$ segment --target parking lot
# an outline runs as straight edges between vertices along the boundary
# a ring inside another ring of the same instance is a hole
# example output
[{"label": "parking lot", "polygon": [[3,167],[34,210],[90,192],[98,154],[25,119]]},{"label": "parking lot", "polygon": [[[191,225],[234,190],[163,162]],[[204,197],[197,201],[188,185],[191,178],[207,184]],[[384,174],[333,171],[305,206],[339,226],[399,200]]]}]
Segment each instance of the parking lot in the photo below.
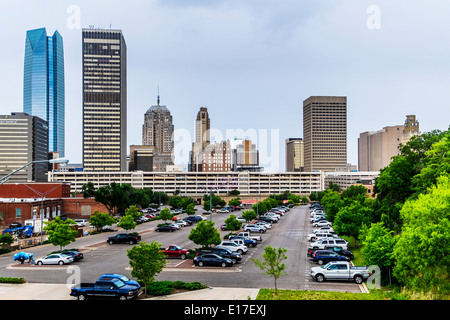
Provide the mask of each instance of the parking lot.
[{"label": "parking lot", "polygon": [[[298,206],[288,212],[276,223],[262,235],[262,242],[244,254],[241,262],[231,267],[201,267],[193,265],[192,260],[168,259],[166,268],[158,275],[156,280],[180,280],[189,282],[198,281],[213,287],[273,288],[273,280],[270,276],[261,274],[261,270],[249,258],[261,258],[265,246],[287,248],[286,275],[277,280],[277,286],[281,289],[320,290],[362,292],[361,288],[353,282],[327,281],[323,283],[318,283],[310,278],[309,273],[310,268],[318,265],[306,256],[308,243],[307,236],[314,229],[309,221],[309,206]],[[94,282],[104,272],[119,273],[131,276],[126,250],[130,248],[130,244],[120,244],[110,245],[106,243],[106,238],[114,234],[110,233],[80,238],[68,247],[77,248],[84,253],[84,259],[73,264],[80,268],[80,282]],[[21,277],[25,278],[27,282],[42,283],[67,283],[70,276],[67,272],[67,267],[53,266],[50,273],[48,267],[40,268],[40,266],[21,267],[15,268],[12,262],[12,258],[1,256],[0,262],[4,276]],[[184,227],[174,232],[155,232],[155,227],[161,221],[150,221],[139,225],[135,231],[139,232],[143,242],[159,241],[163,247],[175,244],[188,249],[193,249],[199,246],[188,239],[189,232],[195,225]],[[222,237],[230,231],[222,231],[219,227],[231,213],[215,213],[211,216]],[[36,257],[54,249],[52,245],[47,245],[31,249],[35,252]],[[237,211],[232,213],[240,216],[241,212]],[[206,215],[207,220],[211,217]]]}]

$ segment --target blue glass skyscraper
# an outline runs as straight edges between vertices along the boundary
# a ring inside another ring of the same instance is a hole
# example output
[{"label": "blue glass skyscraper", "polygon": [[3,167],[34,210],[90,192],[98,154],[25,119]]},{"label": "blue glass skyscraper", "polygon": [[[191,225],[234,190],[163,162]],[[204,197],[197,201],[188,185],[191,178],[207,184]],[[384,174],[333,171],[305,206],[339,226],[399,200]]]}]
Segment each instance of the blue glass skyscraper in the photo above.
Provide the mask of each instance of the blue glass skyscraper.
[{"label": "blue glass skyscraper", "polygon": [[48,142],[49,152],[59,152],[60,157],[65,157],[65,94],[63,40],[57,30],[52,36],[47,36],[46,28],[41,28],[27,31],[26,37],[24,67],[23,106],[23,111],[31,115],[40,117],[48,122]]}]

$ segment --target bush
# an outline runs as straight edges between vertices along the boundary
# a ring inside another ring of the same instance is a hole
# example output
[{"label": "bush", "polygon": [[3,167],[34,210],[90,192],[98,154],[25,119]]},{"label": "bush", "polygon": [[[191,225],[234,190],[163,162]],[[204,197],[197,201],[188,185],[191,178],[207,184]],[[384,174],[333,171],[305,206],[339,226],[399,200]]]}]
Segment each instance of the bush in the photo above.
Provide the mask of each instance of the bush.
[{"label": "bush", "polygon": [[13,250],[6,248],[0,248],[0,255],[3,254],[9,253]]},{"label": "bush", "polygon": [[7,277],[0,277],[0,283],[9,283],[20,284],[25,283],[25,280],[23,278]]},{"label": "bush", "polygon": [[207,286],[199,282],[195,282],[173,281],[169,281],[156,281],[147,286],[147,292],[152,295],[167,295],[172,294],[175,289],[196,290],[207,288]]}]

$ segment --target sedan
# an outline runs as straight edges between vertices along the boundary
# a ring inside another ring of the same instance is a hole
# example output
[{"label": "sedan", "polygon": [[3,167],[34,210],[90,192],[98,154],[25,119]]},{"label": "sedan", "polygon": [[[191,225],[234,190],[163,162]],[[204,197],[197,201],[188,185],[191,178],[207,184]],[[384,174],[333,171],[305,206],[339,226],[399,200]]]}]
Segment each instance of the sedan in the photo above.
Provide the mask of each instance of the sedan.
[{"label": "sedan", "polygon": [[48,256],[43,258],[37,259],[35,263],[38,265],[61,265],[68,264],[74,261],[73,257],[69,255],[63,254],[52,254]]},{"label": "sedan", "polygon": [[172,232],[177,230],[179,229],[175,227],[170,225],[162,225],[164,226],[157,227],[155,230],[155,231],[160,232],[165,232],[163,231]]},{"label": "sedan", "polygon": [[65,250],[61,253],[64,254],[72,256],[75,262],[78,261],[79,261],[84,258],[83,254],[77,251],[73,250]]},{"label": "sedan", "polygon": [[225,209],[221,209],[216,212],[218,213],[229,213],[229,211]]},{"label": "sedan", "polygon": [[231,259],[225,258],[224,258],[216,254],[206,254],[198,256],[197,256],[193,259],[193,263],[197,266],[211,265],[214,266],[229,267],[233,266],[233,262]]},{"label": "sedan", "polygon": [[317,227],[332,226],[332,223],[326,220],[323,220],[313,223],[313,227]]},{"label": "sedan", "polygon": [[269,223],[264,221],[259,221],[255,223],[258,226],[265,227],[263,228],[269,229],[273,226]]}]

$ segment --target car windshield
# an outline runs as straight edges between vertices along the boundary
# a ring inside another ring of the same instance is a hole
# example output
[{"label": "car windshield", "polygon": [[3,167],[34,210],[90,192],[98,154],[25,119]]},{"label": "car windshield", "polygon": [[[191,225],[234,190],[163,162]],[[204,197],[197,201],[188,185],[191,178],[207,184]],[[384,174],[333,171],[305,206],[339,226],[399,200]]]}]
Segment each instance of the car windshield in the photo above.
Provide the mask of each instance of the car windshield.
[{"label": "car windshield", "polygon": [[118,280],[114,281],[114,285],[115,284],[117,288],[121,288],[121,287],[125,286],[124,282],[120,281],[122,280],[116,279]]}]

